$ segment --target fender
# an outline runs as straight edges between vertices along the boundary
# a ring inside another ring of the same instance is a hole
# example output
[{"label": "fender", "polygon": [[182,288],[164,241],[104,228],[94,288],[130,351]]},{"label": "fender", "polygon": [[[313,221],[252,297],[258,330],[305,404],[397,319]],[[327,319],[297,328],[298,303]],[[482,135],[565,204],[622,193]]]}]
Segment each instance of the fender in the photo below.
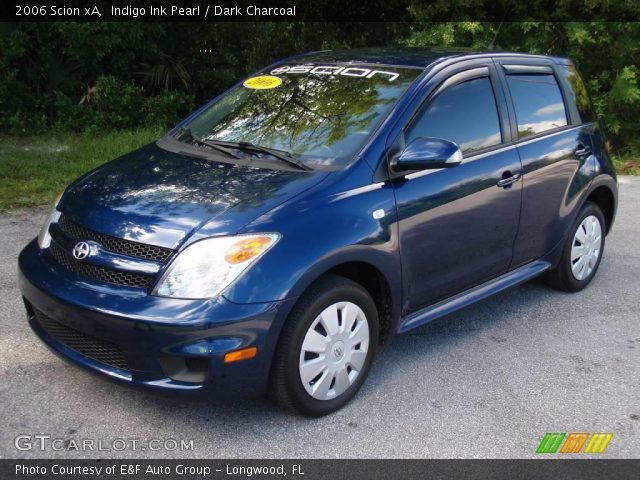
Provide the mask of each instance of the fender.
[{"label": "fender", "polygon": [[562,254],[563,246],[566,241],[567,237],[570,233],[570,228],[573,224],[575,219],[590,196],[599,188],[606,188],[613,198],[613,209],[607,227],[606,236],[611,231],[617,210],[618,197],[617,182],[615,177],[609,174],[599,174],[592,180],[587,188],[581,194],[576,207],[571,214],[571,218],[567,221],[565,230],[560,241],[546,254],[543,258],[551,263],[552,268],[556,266],[560,260]]},{"label": "fender", "polygon": [[385,278],[395,300],[400,302],[401,272],[400,256],[398,247],[395,199],[392,186],[387,183],[371,183],[372,172],[368,164],[360,159],[344,172],[336,172],[323,182],[322,188],[313,187],[303,194],[275,208],[262,216],[243,229],[242,233],[276,231],[282,235],[280,241],[233,285],[223,295],[234,303],[252,303],[282,300],[300,295],[314,280],[338,265],[348,262],[363,262],[376,268]]},{"label": "fender", "polygon": [[595,177],[590,185],[582,203],[584,204],[587,198],[589,198],[594,191],[602,187],[606,188],[611,195],[613,202],[613,207],[607,228],[607,234],[610,232],[615,220],[617,212],[618,200],[618,190],[617,181],[615,177],[609,174],[600,174]]},{"label": "fender", "polygon": [[[290,295],[296,297],[300,295],[315,281],[331,270],[343,264],[355,262],[365,264],[378,270],[389,288],[391,301],[391,325],[396,325],[401,318],[402,296],[402,284],[401,271],[397,266],[398,259],[385,252],[361,245],[355,245],[338,251],[312,265],[291,288]],[[393,327],[390,332],[396,332]]]}]

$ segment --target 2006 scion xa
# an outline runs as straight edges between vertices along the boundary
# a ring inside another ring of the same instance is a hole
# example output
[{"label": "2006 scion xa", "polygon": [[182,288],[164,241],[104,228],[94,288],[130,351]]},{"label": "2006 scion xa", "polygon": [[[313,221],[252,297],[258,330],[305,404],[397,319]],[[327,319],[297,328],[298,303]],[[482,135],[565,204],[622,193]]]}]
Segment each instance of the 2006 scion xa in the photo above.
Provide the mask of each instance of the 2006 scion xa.
[{"label": "2006 scion xa", "polygon": [[89,172],[69,186],[56,203],[39,236],[22,251],[19,261],[20,285],[31,328],[51,348],[66,359],[121,382],[179,394],[205,396],[270,394],[280,405],[307,415],[324,415],[346,405],[365,381],[379,342],[542,274],[551,285],[573,293],[589,285],[598,268],[618,204],[616,177],[583,82],[569,59],[505,53],[436,53],[419,49],[367,49],[342,52],[318,52],[286,59],[248,77],[191,115],[159,140]]}]

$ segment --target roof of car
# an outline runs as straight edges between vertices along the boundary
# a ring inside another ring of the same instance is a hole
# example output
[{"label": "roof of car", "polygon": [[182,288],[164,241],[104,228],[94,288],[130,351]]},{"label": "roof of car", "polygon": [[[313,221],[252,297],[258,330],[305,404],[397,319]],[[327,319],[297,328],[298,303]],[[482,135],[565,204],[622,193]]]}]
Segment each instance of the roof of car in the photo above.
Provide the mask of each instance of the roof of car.
[{"label": "roof of car", "polygon": [[291,60],[307,62],[370,64],[391,65],[409,67],[424,68],[436,61],[445,58],[493,54],[506,54],[527,57],[541,57],[537,55],[519,53],[495,51],[480,51],[461,48],[457,49],[444,49],[413,47],[390,47],[388,48],[366,48],[331,51],[331,50],[312,52],[292,57]]}]

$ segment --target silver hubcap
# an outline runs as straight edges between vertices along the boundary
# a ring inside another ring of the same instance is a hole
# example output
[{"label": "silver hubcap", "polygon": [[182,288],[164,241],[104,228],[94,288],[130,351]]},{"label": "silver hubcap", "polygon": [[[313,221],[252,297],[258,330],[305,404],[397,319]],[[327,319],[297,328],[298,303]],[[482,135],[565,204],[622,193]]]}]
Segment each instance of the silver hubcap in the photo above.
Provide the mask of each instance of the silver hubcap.
[{"label": "silver hubcap", "polygon": [[328,307],[314,320],[307,332],[303,341],[299,361],[299,371],[302,384],[309,395],[320,400],[334,399],[344,393],[354,382],[363,368],[366,360],[369,342],[369,328],[364,312],[356,304],[349,302],[339,302]]},{"label": "silver hubcap", "polygon": [[582,221],[577,230],[574,237],[571,252],[571,267],[573,276],[578,280],[583,280],[589,276],[593,271],[596,265],[601,252],[602,236],[602,230],[599,220],[594,216],[588,216]]}]

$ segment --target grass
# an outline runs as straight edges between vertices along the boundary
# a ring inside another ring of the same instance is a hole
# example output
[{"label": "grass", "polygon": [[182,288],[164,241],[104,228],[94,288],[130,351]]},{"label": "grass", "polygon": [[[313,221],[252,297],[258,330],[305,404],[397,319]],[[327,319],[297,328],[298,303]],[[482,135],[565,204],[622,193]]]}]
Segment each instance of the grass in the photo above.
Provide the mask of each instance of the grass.
[{"label": "grass", "polygon": [[32,136],[28,137],[0,136],[0,212],[17,207],[24,207],[49,203],[74,179],[99,165],[137,148],[160,136],[161,131],[154,129],[140,129],[140,130],[103,134],[74,134],[68,133],[52,134],[41,137]]},{"label": "grass", "polygon": [[[161,131],[157,129],[141,129],[137,130],[99,135],[60,133],[40,137],[32,136],[28,137],[0,136],[0,211],[5,211],[9,209],[50,203],[69,183],[84,173],[103,163],[135,149],[160,136]],[[631,155],[613,158],[618,174],[640,175],[640,157]]]},{"label": "grass", "polygon": [[640,155],[626,155],[624,156],[614,156],[613,159],[616,171],[619,175],[640,175]]}]

